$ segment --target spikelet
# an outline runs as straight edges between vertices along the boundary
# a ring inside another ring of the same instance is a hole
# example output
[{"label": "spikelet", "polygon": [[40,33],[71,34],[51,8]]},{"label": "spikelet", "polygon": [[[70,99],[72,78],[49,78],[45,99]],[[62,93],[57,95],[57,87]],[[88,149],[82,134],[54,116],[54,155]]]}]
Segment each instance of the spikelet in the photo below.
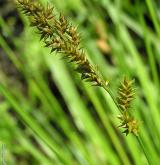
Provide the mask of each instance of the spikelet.
[{"label": "spikelet", "polygon": [[53,14],[54,12],[54,8],[47,5],[46,9],[42,5],[31,0],[18,0],[19,6],[23,13],[29,17],[30,22],[30,26],[36,27],[38,29],[38,33],[41,35],[40,39],[44,41],[45,45],[45,47],[47,47],[51,49],[51,53],[54,52],[60,53],[70,62],[74,62],[77,66],[75,70],[81,74],[81,79],[91,82],[93,86],[94,85],[102,87],[107,86],[105,82],[106,82],[100,75],[97,71],[97,69],[91,65],[87,58],[84,50],[80,48],[79,43],[80,45],[80,36],[78,32],[77,33],[77,28],[70,24],[62,14],[60,14],[58,18]]},{"label": "spikelet", "polygon": [[134,80],[130,80],[132,81],[126,79],[125,77],[123,83],[122,82],[118,90],[118,95],[119,93],[118,100],[118,104],[120,108],[122,111],[126,111],[130,108],[131,102],[134,98],[134,91],[132,86],[134,82]]},{"label": "spikelet", "polygon": [[133,85],[134,81],[133,80],[129,80],[125,78],[124,77],[124,81],[121,84],[118,90],[118,95],[117,99],[118,105],[121,111],[121,115],[118,116],[118,120],[119,118],[121,123],[119,127],[123,128],[124,129],[123,134],[124,132],[127,136],[130,133],[132,133],[137,136],[139,131],[139,124],[137,120],[131,115],[130,111],[131,103],[134,98],[134,92]]}]

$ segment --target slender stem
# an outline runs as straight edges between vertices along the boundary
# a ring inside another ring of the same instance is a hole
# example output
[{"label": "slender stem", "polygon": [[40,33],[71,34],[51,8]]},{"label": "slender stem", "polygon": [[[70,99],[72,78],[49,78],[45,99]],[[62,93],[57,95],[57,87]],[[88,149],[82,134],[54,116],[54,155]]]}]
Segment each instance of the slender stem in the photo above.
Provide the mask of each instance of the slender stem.
[{"label": "slender stem", "polygon": [[[144,31],[144,37],[145,45],[147,52],[149,62],[151,70],[153,81],[157,87],[159,89],[160,89],[159,79],[158,74],[158,70],[156,68],[156,57],[155,57],[152,49],[152,45],[151,40],[148,35],[148,31],[147,26],[142,15],[140,15],[140,20],[142,23],[142,24]],[[158,91],[160,92],[159,90]]]},{"label": "slender stem", "polygon": [[[144,153],[149,165],[153,164],[150,162],[152,162],[149,157],[146,151],[140,138],[141,137],[136,136],[136,138],[143,151],[143,153]],[[113,93],[112,92],[108,87],[107,89],[107,86],[103,84],[102,86],[108,93],[111,97],[118,109],[121,113],[122,113],[121,109],[120,109],[118,104],[115,98],[114,97]]]},{"label": "slender stem", "polygon": [[160,28],[157,16],[155,11],[157,11],[155,9],[154,2],[150,0],[146,0],[146,3],[149,10],[149,12],[151,16],[151,18],[153,22],[154,26],[159,38],[160,38]]},{"label": "slender stem", "polygon": [[151,161],[152,162],[150,159],[149,155],[147,153],[141,140],[140,137],[136,136],[136,138],[144,153],[149,165],[152,165]]},{"label": "slender stem", "polygon": [[110,96],[118,109],[120,112],[121,114],[122,112],[113,94],[111,90],[112,89],[110,89],[105,85],[103,84],[102,86],[107,92]]}]

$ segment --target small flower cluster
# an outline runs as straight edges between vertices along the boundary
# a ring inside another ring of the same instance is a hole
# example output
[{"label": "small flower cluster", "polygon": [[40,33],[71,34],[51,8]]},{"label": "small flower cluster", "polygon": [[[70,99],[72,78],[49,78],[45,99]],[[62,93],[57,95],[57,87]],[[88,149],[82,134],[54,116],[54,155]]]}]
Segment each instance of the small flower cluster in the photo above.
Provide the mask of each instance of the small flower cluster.
[{"label": "small flower cluster", "polygon": [[41,36],[41,40],[43,40],[45,44],[45,46],[51,48],[51,52],[57,52],[63,54],[65,58],[74,63],[77,65],[76,71],[80,73],[81,73],[81,78],[92,83],[92,85],[103,87],[106,84],[102,77],[99,74],[96,68],[91,65],[86,57],[84,50],[80,48],[79,43],[80,45],[80,36],[78,32],[77,33],[77,28],[70,24],[69,23],[61,13],[57,18],[53,13],[53,7],[47,6],[46,8],[41,5],[41,4],[28,0],[18,0],[18,1],[20,5],[19,5],[24,14],[28,16],[30,20],[30,25],[36,27]]},{"label": "small flower cluster", "polygon": [[124,81],[121,84],[118,90],[118,95],[117,100],[119,108],[121,111],[121,115],[118,116],[118,117],[121,121],[121,125],[119,126],[125,129],[123,133],[125,133],[127,136],[130,133],[132,133],[136,135],[138,135],[139,127],[139,125],[136,119],[130,114],[130,110],[131,102],[134,98],[134,92],[133,85],[134,81],[133,80],[129,80],[125,78],[124,77]]}]

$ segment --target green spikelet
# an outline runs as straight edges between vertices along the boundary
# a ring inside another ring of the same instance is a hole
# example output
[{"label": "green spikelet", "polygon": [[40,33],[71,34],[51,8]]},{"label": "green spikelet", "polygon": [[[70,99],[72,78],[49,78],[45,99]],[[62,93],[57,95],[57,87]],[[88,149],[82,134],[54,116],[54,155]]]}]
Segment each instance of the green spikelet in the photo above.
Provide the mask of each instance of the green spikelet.
[{"label": "green spikelet", "polygon": [[134,80],[130,80],[132,81],[126,79],[125,77],[123,83],[121,83],[121,85],[118,90],[118,95],[119,93],[118,100],[118,104],[120,108],[122,111],[126,111],[130,108],[131,102],[134,98],[134,91],[132,85],[133,87]]},{"label": "green spikelet", "polygon": [[121,111],[121,115],[118,116],[118,119],[119,117],[121,123],[119,127],[123,128],[124,129],[123,134],[124,132],[127,136],[130,133],[132,133],[137,136],[139,131],[139,124],[137,120],[131,115],[130,110],[131,106],[131,102],[134,98],[134,91],[133,86],[134,80],[129,80],[125,78],[124,77],[124,81],[121,84],[118,90],[118,95],[117,99],[118,105]]}]

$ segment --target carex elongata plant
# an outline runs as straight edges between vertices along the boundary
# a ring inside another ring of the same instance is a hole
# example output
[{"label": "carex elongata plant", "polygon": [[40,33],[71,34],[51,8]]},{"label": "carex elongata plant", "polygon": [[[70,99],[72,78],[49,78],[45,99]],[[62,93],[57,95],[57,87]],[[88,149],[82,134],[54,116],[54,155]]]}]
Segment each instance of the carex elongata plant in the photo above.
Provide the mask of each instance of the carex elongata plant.
[{"label": "carex elongata plant", "polygon": [[147,153],[139,137],[138,138],[139,130],[139,123],[134,117],[131,112],[131,103],[134,98],[134,90],[133,85],[134,81],[129,79],[125,78],[118,88],[118,93],[117,100],[113,95],[108,82],[101,75],[96,67],[92,65],[87,58],[85,51],[80,46],[81,39],[80,35],[77,30],[77,27],[75,27],[60,13],[58,17],[54,12],[54,7],[48,4],[47,7],[44,7],[39,3],[32,0],[18,0],[18,6],[27,17],[29,18],[31,27],[36,27],[40,35],[40,39],[45,43],[45,47],[50,48],[51,52],[56,52],[62,54],[62,56],[70,62],[75,64],[76,66],[75,70],[81,74],[81,79],[91,83],[94,86],[98,86],[104,88],[106,92],[110,95],[113,101],[119,110],[121,114],[117,117],[120,119],[120,123],[119,127],[124,128],[123,133],[127,135],[132,133],[136,136],[139,143],[147,159],[149,164],[151,164],[150,157]]},{"label": "carex elongata plant", "polygon": [[125,78],[118,90],[118,99],[115,99],[109,86],[107,81],[102,77],[98,71],[97,67],[93,66],[88,60],[84,50],[80,47],[80,43],[81,39],[80,35],[77,31],[77,28],[75,27],[60,13],[58,17],[54,13],[54,7],[49,5],[47,7],[43,7],[41,4],[34,1],[28,0],[17,0],[19,7],[25,15],[29,18],[31,27],[36,27],[40,35],[40,39],[45,43],[45,47],[51,48],[51,53],[56,52],[62,54],[64,58],[73,63],[76,64],[75,70],[81,74],[81,79],[91,83],[92,85],[101,87],[105,89],[110,95],[117,107],[121,113],[118,117],[121,123],[120,127],[124,128],[124,132],[127,136],[130,132],[137,136],[138,134],[139,128],[137,120],[131,115],[130,110],[130,106],[132,99],[133,101],[134,90],[132,89],[133,81],[128,80]]}]

